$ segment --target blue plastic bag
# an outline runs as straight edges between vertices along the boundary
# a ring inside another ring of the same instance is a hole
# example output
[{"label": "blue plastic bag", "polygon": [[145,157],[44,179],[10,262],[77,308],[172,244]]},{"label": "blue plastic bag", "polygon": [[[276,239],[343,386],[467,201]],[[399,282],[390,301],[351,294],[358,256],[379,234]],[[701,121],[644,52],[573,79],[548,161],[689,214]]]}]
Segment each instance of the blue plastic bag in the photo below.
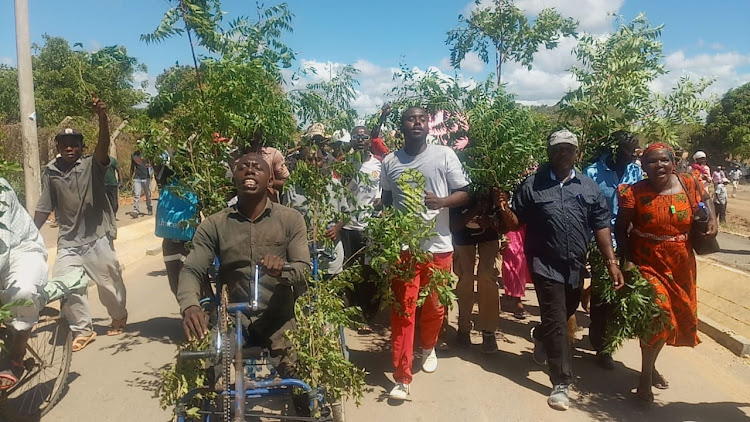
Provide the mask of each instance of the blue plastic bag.
[{"label": "blue plastic bag", "polygon": [[155,236],[163,238],[185,241],[191,241],[197,227],[192,221],[195,217],[198,211],[198,199],[196,194],[181,187],[175,184],[169,184],[162,189],[157,206]]}]

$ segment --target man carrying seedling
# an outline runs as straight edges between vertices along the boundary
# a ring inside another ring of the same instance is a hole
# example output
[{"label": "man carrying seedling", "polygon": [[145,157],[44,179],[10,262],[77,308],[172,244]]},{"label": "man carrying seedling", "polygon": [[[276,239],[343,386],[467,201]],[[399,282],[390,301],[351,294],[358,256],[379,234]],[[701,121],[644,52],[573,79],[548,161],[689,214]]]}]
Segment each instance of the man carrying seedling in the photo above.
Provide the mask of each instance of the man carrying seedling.
[{"label": "man carrying seedling", "polygon": [[[618,131],[610,135],[610,140],[618,146],[615,154],[608,153],[602,154],[598,160],[585,169],[585,174],[598,184],[604,195],[611,215],[610,224],[610,230],[613,231],[618,212],[618,186],[624,184],[631,185],[643,179],[643,171],[635,162],[637,149],[639,145],[637,138],[629,132],[623,131]],[[601,268],[592,262],[592,286],[585,291],[583,296],[584,308],[589,307],[591,323],[589,329],[589,339],[597,354],[597,364],[604,369],[610,370],[614,369],[614,362],[611,355],[603,350],[605,342],[605,330],[612,311],[610,306],[601,299],[593,285],[601,283],[606,279],[605,274],[601,274]],[[590,308],[587,302],[586,297],[590,297]],[[590,254],[598,254],[593,249]]]},{"label": "man carrying seedling", "polygon": [[[402,114],[401,127],[405,140],[405,147],[386,156],[383,161],[381,177],[383,205],[405,210],[405,194],[398,185],[399,177],[408,169],[417,169],[425,177],[424,203],[428,210],[422,216],[426,221],[435,220],[435,235],[423,241],[422,249],[430,254],[431,259],[427,262],[416,264],[416,274],[413,280],[392,280],[392,287],[397,304],[392,311],[392,357],[395,368],[394,379],[396,384],[390,392],[390,399],[405,400],[409,394],[412,372],[416,304],[421,287],[429,283],[432,269],[442,269],[450,271],[453,251],[449,221],[449,209],[464,205],[469,201],[468,186],[470,182],[455,152],[447,146],[427,145],[429,114],[421,107],[411,107]],[[438,368],[435,347],[442,324],[445,310],[439,301],[437,293],[433,291],[429,293],[422,307],[420,322],[421,326],[420,345],[422,349],[422,370],[430,374]]]},{"label": "man carrying seedling", "polygon": [[[48,163],[42,176],[42,191],[34,218],[35,225],[39,228],[43,225],[50,213],[54,211],[59,225],[57,256],[53,269],[53,277],[63,276],[73,269],[83,267],[90,278],[97,284],[99,297],[112,319],[107,335],[118,335],[124,332],[127,318],[126,301],[126,291],[120,268],[112,242],[116,236],[115,218],[110,201],[106,193],[105,175],[110,161],[108,154],[110,139],[106,103],[94,97],[94,108],[99,120],[99,135],[93,156],[82,156],[83,146],[83,135],[72,129],[66,129],[55,137],[59,157]],[[71,294],[62,309],[74,334],[73,351],[80,351],[95,338],[87,296],[83,294]]]}]

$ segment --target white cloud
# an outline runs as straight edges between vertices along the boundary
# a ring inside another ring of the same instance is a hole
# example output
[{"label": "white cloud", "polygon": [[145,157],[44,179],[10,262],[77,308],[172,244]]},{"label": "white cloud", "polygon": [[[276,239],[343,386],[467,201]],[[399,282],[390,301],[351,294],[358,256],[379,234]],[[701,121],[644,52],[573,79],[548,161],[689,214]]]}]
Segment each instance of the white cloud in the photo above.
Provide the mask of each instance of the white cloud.
[{"label": "white cloud", "polygon": [[725,49],[725,46],[723,44],[716,42],[714,43],[712,43],[710,47],[715,50],[721,50]]},{"label": "white cloud", "polygon": [[[375,113],[379,110],[380,106],[389,100],[390,91],[396,86],[397,82],[393,80],[394,76],[401,69],[394,67],[382,67],[361,58],[352,65],[361,72],[357,76],[359,84],[356,88],[357,95],[352,105],[361,117]],[[301,59],[302,67],[315,69],[316,73],[309,73],[292,82],[291,77],[293,72],[286,70],[282,71],[286,81],[288,90],[304,87],[306,84],[323,81],[335,76],[338,71],[343,68],[346,64],[334,62],[324,62],[315,60]],[[449,79],[449,75],[438,67],[432,65],[426,69],[416,67],[412,69],[418,77],[429,71],[437,73],[441,78]],[[464,87],[470,88],[474,87],[474,81],[459,74],[459,79]]]},{"label": "white cloud", "polygon": [[0,64],[9,66],[13,66],[15,65],[15,61],[13,58],[9,57],[2,56],[1,58],[0,56]]},{"label": "white cloud", "polygon": [[700,54],[688,57],[683,50],[679,50],[665,57],[665,66],[669,73],[660,77],[651,84],[651,88],[656,92],[666,93],[675,86],[680,77],[686,76],[696,81],[701,78],[711,78],[716,80],[706,91],[706,96],[719,96],[723,94],[729,89],[750,82],[750,54],[742,54],[734,52],[707,54]]},{"label": "white cloud", "polygon": [[[134,86],[139,89],[141,89],[153,97],[158,93],[155,86],[156,82],[156,76],[150,75],[146,72],[139,71],[134,73]],[[140,85],[145,81],[149,82],[147,86],[144,90]]]},{"label": "white cloud", "polygon": [[[579,21],[579,31],[597,34],[605,33],[610,31],[613,19],[612,13],[617,13],[623,5],[626,0],[518,0],[514,3],[529,16],[536,16],[542,10],[546,8],[554,8],[564,16],[573,18]],[[472,0],[465,8],[465,16],[468,16],[476,6]],[[494,3],[493,0],[482,0],[480,7],[486,7]]]},{"label": "white cloud", "polygon": [[[476,52],[469,52],[461,63],[460,70],[475,74],[480,73],[484,70],[485,65],[486,65]],[[450,62],[450,58],[446,56],[440,62],[438,66],[439,69],[444,72],[453,72],[455,71]]]}]

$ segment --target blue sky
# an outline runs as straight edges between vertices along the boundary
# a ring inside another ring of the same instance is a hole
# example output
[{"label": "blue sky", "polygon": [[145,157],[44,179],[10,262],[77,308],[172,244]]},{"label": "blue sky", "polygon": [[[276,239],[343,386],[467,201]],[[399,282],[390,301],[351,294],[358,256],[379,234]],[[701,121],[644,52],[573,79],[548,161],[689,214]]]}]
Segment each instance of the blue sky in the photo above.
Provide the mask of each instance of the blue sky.
[{"label": "blue sky", "polygon": [[[316,67],[323,76],[345,64],[355,64],[362,72],[358,110],[371,113],[391,86],[392,71],[402,62],[423,70],[432,67],[448,74],[454,73],[447,64],[449,49],[444,43],[446,31],[454,27],[459,13],[466,13],[473,2],[466,0],[381,0],[377,2],[330,0],[288,0],[289,7],[295,15],[293,32],[285,40],[298,54],[298,64]],[[732,87],[750,81],[750,26],[745,22],[750,10],[749,0],[722,0],[710,2],[694,0],[515,0],[519,6],[531,12],[553,6],[563,13],[579,20],[583,31],[602,34],[612,29],[612,19],[607,12],[619,13],[629,20],[644,11],[652,23],[665,25],[662,38],[669,75],[654,83],[654,89],[667,90],[680,75],[717,77],[712,92],[720,94]],[[158,45],[147,45],[139,41],[140,34],[154,30],[169,5],[166,0],[29,0],[32,42],[41,42],[42,33],[64,37],[72,43],[82,42],[89,51],[111,44],[123,44],[132,55],[148,65],[149,72],[138,78],[153,80],[163,69],[177,62],[189,63],[188,40],[180,38]],[[566,70],[575,62],[569,50],[576,44],[573,40],[564,40],[558,50],[538,52],[533,72],[514,65],[507,66],[504,78],[520,100],[530,103],[554,103],[574,84]],[[16,55],[12,1],[0,2],[0,63],[14,64]],[[483,78],[491,67],[470,56],[458,72],[464,78]],[[254,14],[255,1],[223,0],[229,17]]]}]

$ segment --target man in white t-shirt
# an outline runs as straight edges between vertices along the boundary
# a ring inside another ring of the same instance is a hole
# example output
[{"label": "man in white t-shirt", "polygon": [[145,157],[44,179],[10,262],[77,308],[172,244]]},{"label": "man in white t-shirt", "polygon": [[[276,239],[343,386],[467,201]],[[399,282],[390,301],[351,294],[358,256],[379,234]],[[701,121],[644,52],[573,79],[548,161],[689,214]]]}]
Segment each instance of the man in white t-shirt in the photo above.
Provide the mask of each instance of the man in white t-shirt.
[{"label": "man in white t-shirt", "polygon": [[361,308],[366,322],[359,330],[363,334],[371,331],[368,324],[375,316],[379,307],[379,302],[376,298],[377,290],[377,285],[372,278],[373,270],[365,261],[365,256],[362,251],[366,244],[364,233],[366,226],[366,219],[372,216],[375,208],[380,206],[382,189],[380,185],[381,163],[370,151],[371,145],[370,131],[365,126],[358,126],[351,130],[351,143],[354,153],[351,157],[359,167],[359,174],[348,183],[348,187],[352,193],[350,220],[343,228],[341,235],[347,262],[351,264],[358,262],[362,269],[362,282],[356,283],[353,287],[352,304]]},{"label": "man in white t-shirt", "polygon": [[[433,268],[451,270],[453,250],[449,220],[449,209],[465,205],[469,202],[468,186],[470,182],[455,152],[449,147],[437,145],[428,145],[426,141],[430,117],[425,109],[413,107],[406,110],[402,116],[401,129],[405,139],[405,147],[383,158],[381,178],[383,205],[403,209],[404,195],[397,183],[403,171],[412,168],[419,170],[426,178],[424,202],[428,210],[421,216],[427,221],[435,219],[435,235],[423,241],[422,248],[431,254],[432,260],[416,265],[416,277],[412,280],[392,280],[392,286],[398,306],[394,307],[391,318],[393,362],[395,367],[394,378],[396,384],[390,393],[390,399],[405,400],[409,393],[411,383],[416,304],[420,288],[428,283]],[[445,310],[438,300],[437,294],[433,291],[424,302],[420,316],[422,359],[422,370],[428,374],[437,369],[437,359],[434,350],[442,324]]]}]

